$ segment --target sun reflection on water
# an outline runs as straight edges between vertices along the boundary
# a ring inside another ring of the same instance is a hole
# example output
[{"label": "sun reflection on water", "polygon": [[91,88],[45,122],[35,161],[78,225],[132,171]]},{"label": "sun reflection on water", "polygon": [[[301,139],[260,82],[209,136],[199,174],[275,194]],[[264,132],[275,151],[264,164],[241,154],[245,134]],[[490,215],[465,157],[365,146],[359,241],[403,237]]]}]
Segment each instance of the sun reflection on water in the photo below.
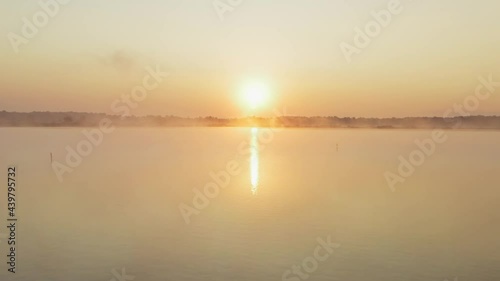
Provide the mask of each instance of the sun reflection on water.
[{"label": "sun reflection on water", "polygon": [[251,190],[254,195],[256,195],[258,190],[259,176],[259,160],[258,149],[259,151],[257,135],[258,133],[258,128],[252,128],[251,133],[251,142],[250,147],[251,151],[250,160],[250,173],[252,189]]}]

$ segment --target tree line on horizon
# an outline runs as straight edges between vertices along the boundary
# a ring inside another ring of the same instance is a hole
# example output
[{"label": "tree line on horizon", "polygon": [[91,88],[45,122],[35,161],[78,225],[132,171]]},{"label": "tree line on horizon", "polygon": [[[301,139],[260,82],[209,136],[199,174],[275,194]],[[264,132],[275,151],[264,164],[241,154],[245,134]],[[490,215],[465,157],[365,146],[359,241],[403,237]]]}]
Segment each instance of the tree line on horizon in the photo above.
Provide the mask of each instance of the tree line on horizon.
[{"label": "tree line on horizon", "polygon": [[447,129],[500,129],[500,116],[463,116],[446,118],[440,117],[415,117],[393,118],[367,118],[324,116],[315,116],[311,117],[299,116],[260,117],[226,118],[220,118],[211,116],[193,118],[173,116],[129,116],[125,117],[100,113],[56,112],[14,112],[0,111],[0,127],[88,127],[99,126],[99,122],[104,118],[109,118],[115,126],[122,127],[278,127],[301,128],[366,128],[389,129],[432,129],[436,128]]}]

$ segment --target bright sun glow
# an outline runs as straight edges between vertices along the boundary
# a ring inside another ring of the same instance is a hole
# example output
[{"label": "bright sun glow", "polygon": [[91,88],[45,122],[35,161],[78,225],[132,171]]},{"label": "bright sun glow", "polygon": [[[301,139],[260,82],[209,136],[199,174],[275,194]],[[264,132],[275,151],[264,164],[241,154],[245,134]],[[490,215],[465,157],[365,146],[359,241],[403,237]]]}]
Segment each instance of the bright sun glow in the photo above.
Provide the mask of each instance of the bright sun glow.
[{"label": "bright sun glow", "polygon": [[251,108],[254,109],[261,107],[267,102],[269,94],[269,90],[266,84],[254,82],[249,84],[245,86],[244,91],[244,93],[246,101]]}]

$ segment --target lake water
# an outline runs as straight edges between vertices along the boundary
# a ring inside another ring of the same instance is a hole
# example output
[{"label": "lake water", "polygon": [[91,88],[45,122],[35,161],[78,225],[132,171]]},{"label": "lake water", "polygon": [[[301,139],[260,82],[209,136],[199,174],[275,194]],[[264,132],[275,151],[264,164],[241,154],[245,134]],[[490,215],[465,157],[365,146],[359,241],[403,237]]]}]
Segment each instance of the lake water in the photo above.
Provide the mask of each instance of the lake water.
[{"label": "lake water", "polygon": [[[0,128],[0,179],[4,186],[0,195],[0,233],[7,233],[7,166],[17,166],[17,274],[7,272],[7,240],[3,237],[0,246],[1,257],[0,280],[65,281],[156,280],[282,280],[284,272],[311,260],[320,240],[329,238],[340,246],[308,273],[308,280],[369,281],[430,281],[457,280],[492,281],[500,279],[500,131],[446,131],[448,139],[409,177],[392,192],[383,176],[386,171],[396,172],[400,155],[407,157],[416,147],[414,140],[430,137],[431,130],[336,130],[290,129],[270,133],[264,129],[206,128],[154,129],[135,128],[119,129],[105,136],[103,142],[60,182],[51,168],[50,153],[55,161],[64,163],[66,145],[74,147],[83,137],[80,129]],[[230,177],[230,183],[186,224],[179,208],[181,203],[193,206],[194,189],[201,190],[213,180],[209,173],[223,171],[229,163],[237,164],[241,173]],[[286,280],[304,280],[297,275],[289,274]],[[116,277],[124,268],[127,278]]]}]

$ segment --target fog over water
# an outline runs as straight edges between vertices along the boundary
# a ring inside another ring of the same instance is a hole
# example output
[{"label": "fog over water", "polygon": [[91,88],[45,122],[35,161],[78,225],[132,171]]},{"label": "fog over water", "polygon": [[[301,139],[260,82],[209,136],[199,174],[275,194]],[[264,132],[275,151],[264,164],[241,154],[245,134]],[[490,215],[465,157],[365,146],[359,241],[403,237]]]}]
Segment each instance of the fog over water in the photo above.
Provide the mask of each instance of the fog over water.
[{"label": "fog over water", "polygon": [[[104,137],[103,141],[59,182],[51,166],[50,152],[54,160],[64,164],[67,145],[73,147],[83,139],[80,128],[0,128],[0,158],[5,171],[0,174],[0,179],[5,183],[8,164],[17,166],[18,272],[14,275],[7,272],[5,262],[0,268],[0,280],[107,281],[115,278],[112,271],[124,269],[138,281],[169,280],[282,280],[284,273],[313,255],[319,239],[329,238],[340,245],[310,275],[309,280],[372,281],[424,281],[463,280],[490,281],[500,277],[500,204],[500,172],[498,162],[500,158],[500,131],[446,131],[447,141],[437,145],[434,153],[392,192],[384,176],[387,171],[397,173],[400,155],[406,158],[416,149],[415,140],[429,138],[431,130],[368,130],[284,129],[276,131],[259,128],[119,128]],[[229,162],[239,169],[239,174],[230,177],[229,183],[186,223],[179,206],[183,204],[193,207],[194,189],[201,191],[214,180],[209,174],[226,170]],[[0,213],[0,221],[6,222],[6,207]],[[5,194],[0,197],[0,206],[7,206]],[[0,243],[1,253],[7,252],[5,240]],[[298,276],[291,274],[288,280],[300,280]]]}]

